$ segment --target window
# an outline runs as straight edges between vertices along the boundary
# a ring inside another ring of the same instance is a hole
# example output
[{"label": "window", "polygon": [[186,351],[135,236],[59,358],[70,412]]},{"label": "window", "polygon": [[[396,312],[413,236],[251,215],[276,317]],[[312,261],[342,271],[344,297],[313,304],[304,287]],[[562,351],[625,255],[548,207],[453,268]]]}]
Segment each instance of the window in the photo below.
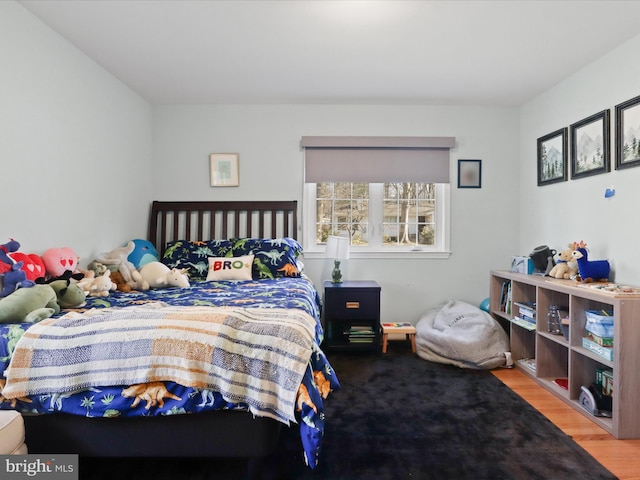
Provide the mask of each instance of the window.
[{"label": "window", "polygon": [[448,184],[420,183],[370,183],[321,182],[305,184],[304,212],[305,216],[305,253],[324,252],[324,245],[329,235],[343,236],[351,239],[351,252],[354,256],[371,254],[375,257],[409,255],[448,256],[449,245],[448,236]]},{"label": "window", "polygon": [[455,144],[455,137],[302,137],[301,144],[305,151],[304,222],[303,238],[306,257],[321,256],[324,252],[324,245],[329,235],[349,237],[351,243],[350,254],[356,257],[369,255],[377,257],[405,255],[414,257],[419,255],[443,258],[449,257],[449,151]]}]

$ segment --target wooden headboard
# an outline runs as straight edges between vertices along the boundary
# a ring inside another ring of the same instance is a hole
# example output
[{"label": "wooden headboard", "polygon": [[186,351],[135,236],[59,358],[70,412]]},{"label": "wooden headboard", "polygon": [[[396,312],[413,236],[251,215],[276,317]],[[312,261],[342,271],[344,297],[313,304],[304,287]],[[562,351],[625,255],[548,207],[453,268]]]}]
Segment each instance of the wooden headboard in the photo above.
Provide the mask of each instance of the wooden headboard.
[{"label": "wooden headboard", "polygon": [[202,241],[213,239],[244,238],[242,237],[268,238],[297,237],[297,201],[288,201],[194,202],[153,201],[149,221],[148,240],[153,243],[161,258],[168,242],[177,240]]}]

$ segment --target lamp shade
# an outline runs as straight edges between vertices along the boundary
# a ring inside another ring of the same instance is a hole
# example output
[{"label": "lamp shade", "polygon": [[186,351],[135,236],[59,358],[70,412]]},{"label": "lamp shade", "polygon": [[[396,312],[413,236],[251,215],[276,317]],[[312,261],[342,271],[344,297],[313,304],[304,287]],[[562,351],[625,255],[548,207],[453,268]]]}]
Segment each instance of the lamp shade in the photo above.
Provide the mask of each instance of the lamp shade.
[{"label": "lamp shade", "polygon": [[333,236],[329,236],[326,243],[326,248],[325,252],[327,257],[339,260],[349,259],[349,239],[344,237]]}]

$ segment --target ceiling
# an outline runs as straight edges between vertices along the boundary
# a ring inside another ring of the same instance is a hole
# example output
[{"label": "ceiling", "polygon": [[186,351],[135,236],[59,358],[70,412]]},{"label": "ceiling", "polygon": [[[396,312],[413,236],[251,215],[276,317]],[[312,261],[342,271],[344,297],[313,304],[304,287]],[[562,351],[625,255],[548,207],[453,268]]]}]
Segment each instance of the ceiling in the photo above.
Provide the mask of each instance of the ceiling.
[{"label": "ceiling", "polygon": [[153,104],[429,104],[519,106],[626,41],[640,34],[640,1],[524,0],[427,1],[269,0],[255,1],[167,0],[18,0],[25,8]]}]

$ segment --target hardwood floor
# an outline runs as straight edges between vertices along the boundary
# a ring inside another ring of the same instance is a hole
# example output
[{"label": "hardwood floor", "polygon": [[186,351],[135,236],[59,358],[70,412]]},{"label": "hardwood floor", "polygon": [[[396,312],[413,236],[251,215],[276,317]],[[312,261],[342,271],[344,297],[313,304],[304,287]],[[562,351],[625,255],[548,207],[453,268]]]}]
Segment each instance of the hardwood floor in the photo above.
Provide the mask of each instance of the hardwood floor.
[{"label": "hardwood floor", "polygon": [[618,440],[548,391],[541,387],[523,373],[515,369],[495,369],[492,373],[539,411],[587,451],[603,465],[621,480],[640,480],[640,440]]}]

